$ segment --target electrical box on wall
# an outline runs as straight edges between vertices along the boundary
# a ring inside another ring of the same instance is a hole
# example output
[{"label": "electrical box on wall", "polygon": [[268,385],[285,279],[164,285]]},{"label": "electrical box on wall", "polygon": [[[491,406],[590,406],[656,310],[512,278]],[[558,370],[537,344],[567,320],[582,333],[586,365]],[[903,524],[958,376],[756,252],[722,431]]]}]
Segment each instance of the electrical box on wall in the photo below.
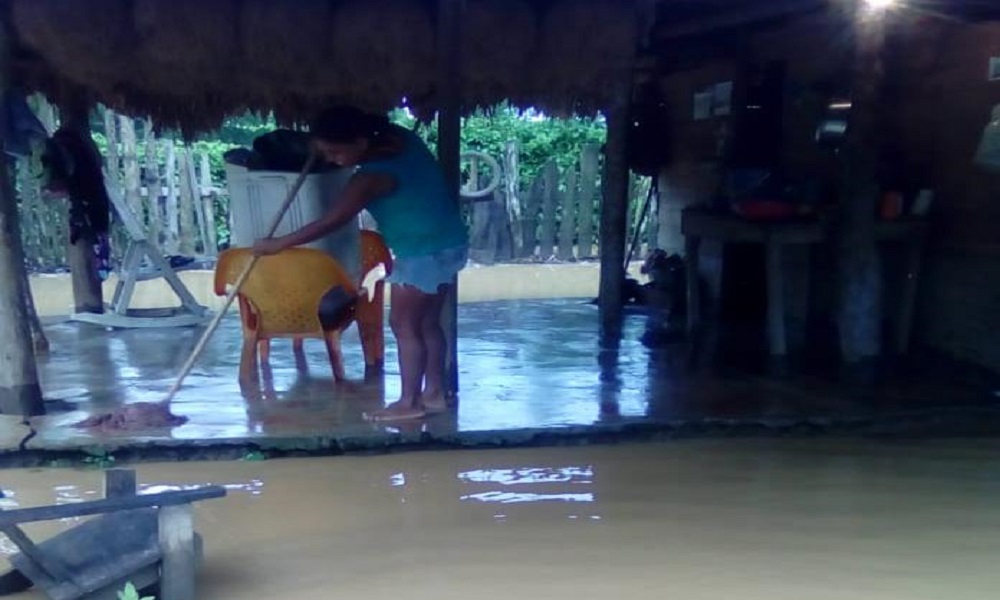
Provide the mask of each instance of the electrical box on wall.
[{"label": "electrical box on wall", "polygon": [[989,66],[989,70],[988,77],[989,81],[1000,81],[1000,56],[990,57]]}]

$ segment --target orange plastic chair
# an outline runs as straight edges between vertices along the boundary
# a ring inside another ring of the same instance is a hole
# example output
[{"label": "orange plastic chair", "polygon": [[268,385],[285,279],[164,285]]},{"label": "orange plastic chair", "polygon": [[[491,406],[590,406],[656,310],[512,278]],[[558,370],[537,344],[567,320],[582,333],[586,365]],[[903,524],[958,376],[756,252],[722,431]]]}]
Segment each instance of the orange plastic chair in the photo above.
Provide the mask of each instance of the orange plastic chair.
[{"label": "orange plastic chair", "polygon": [[[258,353],[265,364],[269,354],[269,340],[276,338],[290,338],[299,343],[306,338],[319,338],[325,341],[334,376],[338,380],[346,379],[340,343],[341,332],[354,320],[358,288],[344,269],[331,257],[322,251],[306,248],[293,248],[272,256],[261,257],[252,270],[238,295],[243,331],[243,344],[240,367],[240,380],[255,378],[258,372]],[[247,248],[229,249],[220,254],[215,273],[215,294],[225,295],[252,256],[252,250]],[[326,294],[337,286],[343,287],[348,303],[325,328],[320,320],[320,302]]]},{"label": "orange plastic chair", "polygon": [[[384,295],[385,281],[379,280],[368,294],[359,300],[356,307],[356,317],[367,369],[381,369],[384,365],[385,344],[384,337]],[[392,256],[381,235],[372,230],[362,230],[360,242],[362,273],[362,279],[380,264],[384,266],[386,277],[392,273]]]}]

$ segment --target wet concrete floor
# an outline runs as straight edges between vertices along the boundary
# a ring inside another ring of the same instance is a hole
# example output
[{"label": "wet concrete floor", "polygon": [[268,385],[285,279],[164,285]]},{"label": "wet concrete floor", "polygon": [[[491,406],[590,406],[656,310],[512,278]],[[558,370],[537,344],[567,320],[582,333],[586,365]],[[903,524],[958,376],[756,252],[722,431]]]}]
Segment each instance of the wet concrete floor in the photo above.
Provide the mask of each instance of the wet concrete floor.
[{"label": "wet concrete floor", "polygon": [[[70,426],[84,417],[128,403],[162,399],[201,333],[200,329],[106,331],[95,326],[64,322],[49,327],[52,354],[40,362],[43,388],[54,409],[50,415],[32,421],[37,434],[21,446],[28,450],[191,448],[256,446],[265,449],[333,451],[435,442],[461,445],[530,443],[542,436],[575,436],[644,430],[686,431],[749,428],[831,427],[839,424],[872,423],[957,410],[994,411],[995,397],[948,383],[914,380],[866,392],[846,391],[816,378],[777,379],[761,376],[690,369],[685,345],[651,353],[638,341],[645,323],[641,317],[628,318],[620,346],[602,351],[598,344],[596,308],[580,300],[538,300],[462,304],[459,309],[460,399],[457,411],[408,425],[390,426],[367,423],[362,416],[399,395],[392,335],[387,335],[386,377],[366,383],[357,335],[351,328],[343,344],[350,383],[334,384],[322,342],[307,343],[305,364],[296,362],[289,343],[276,342],[271,357],[272,377],[257,390],[242,393],[237,381],[241,337],[237,317],[227,317],[174,401],[173,412],[189,417],[187,424],[170,429],[114,434],[82,432]],[[28,430],[7,422],[1,444],[14,449]]]},{"label": "wet concrete floor", "polygon": [[[862,598],[870,600],[991,600],[1000,586],[1000,538],[989,534],[1000,527],[999,442],[995,439],[888,441],[826,438],[807,440],[691,440],[673,443],[404,454],[280,460],[142,464],[137,469],[145,492],[212,483],[228,487],[228,497],[197,504],[196,526],[205,539],[206,554],[198,596],[217,600],[362,598],[481,599],[537,598],[556,599],[639,598],[781,600]],[[3,471],[4,508],[75,502],[100,496],[102,474],[96,470],[41,469]],[[76,524],[75,520],[32,525],[28,531],[40,539]],[[5,540],[0,552],[8,556],[13,550]]]}]

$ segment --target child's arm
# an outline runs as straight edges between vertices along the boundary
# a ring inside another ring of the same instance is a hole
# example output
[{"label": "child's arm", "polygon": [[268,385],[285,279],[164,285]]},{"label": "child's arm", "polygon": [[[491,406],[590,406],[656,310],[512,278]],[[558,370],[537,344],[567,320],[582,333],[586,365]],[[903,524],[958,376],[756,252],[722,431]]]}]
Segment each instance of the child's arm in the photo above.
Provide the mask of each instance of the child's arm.
[{"label": "child's arm", "polygon": [[291,233],[281,237],[259,240],[254,245],[254,253],[258,255],[274,254],[288,248],[310,243],[338,229],[355,217],[372,201],[393,191],[396,185],[396,179],[390,175],[378,173],[361,173],[353,176],[341,194],[340,198],[323,217]]}]

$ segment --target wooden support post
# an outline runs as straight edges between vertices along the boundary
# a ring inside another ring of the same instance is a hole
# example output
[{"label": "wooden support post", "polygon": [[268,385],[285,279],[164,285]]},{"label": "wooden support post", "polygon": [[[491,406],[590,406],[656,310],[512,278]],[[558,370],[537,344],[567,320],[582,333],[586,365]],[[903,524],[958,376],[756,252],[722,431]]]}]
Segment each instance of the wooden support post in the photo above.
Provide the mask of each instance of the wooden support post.
[{"label": "wooden support post", "polygon": [[580,177],[578,205],[578,216],[579,228],[577,250],[579,259],[588,259],[594,257],[594,216],[596,187],[600,156],[599,146],[595,144],[588,144],[583,147],[580,162]]},{"label": "wooden support post", "polygon": [[531,257],[535,256],[538,244],[539,215],[543,193],[543,177],[538,175],[531,185],[526,200],[521,227],[523,240],[519,255],[521,257]]},{"label": "wooden support post", "polygon": [[555,248],[557,241],[557,215],[559,187],[559,170],[554,160],[550,160],[546,163],[542,173],[543,182],[542,217],[539,247],[539,257],[544,260],[551,259],[555,254]]},{"label": "wooden support post", "polygon": [[[10,160],[0,160],[0,334],[5,350],[0,353],[0,413],[30,416],[44,414],[45,411],[35,363],[35,354],[31,337],[26,299],[29,292],[25,289],[26,275],[16,194],[9,170]],[[9,57],[10,53],[9,24],[4,17],[0,17],[0,96],[6,91],[10,81]],[[4,143],[3,136],[7,130],[6,112],[0,110],[0,146]]]},{"label": "wooden support post", "polygon": [[505,193],[506,210],[511,229],[513,253],[513,257],[519,257],[524,244],[524,239],[522,225],[522,208],[520,190],[519,146],[517,140],[511,140],[506,143],[503,170]]},{"label": "wooden support post", "polygon": [[[465,0],[438,0],[437,31],[439,69],[438,80],[439,97],[438,128],[438,158],[444,171],[448,188],[454,195],[454,202],[459,204],[459,191],[461,183],[460,163],[461,107],[461,19]],[[458,393],[459,385],[457,351],[457,307],[458,283],[457,278],[452,283],[450,293],[443,309],[442,326],[445,331],[447,346],[445,383],[450,388],[446,391],[450,397]]]},{"label": "wooden support post", "polygon": [[173,140],[167,138],[164,142],[165,162],[165,171],[164,175],[166,191],[165,204],[166,224],[164,230],[164,248],[168,254],[178,254],[180,241],[179,210],[176,149]]},{"label": "wooden support post", "polygon": [[770,359],[773,370],[783,372],[786,366],[787,354],[784,265],[782,249],[782,245],[779,241],[772,238],[766,242],[767,298],[767,322]]},{"label": "wooden support post", "polygon": [[906,355],[909,350],[911,329],[922,263],[922,257],[924,238],[922,233],[906,241],[906,258],[903,276],[904,280],[900,296],[900,305],[897,324],[895,330],[895,349],[898,355]]},{"label": "wooden support post", "polygon": [[179,174],[179,227],[180,231],[179,254],[186,256],[193,256],[196,252],[197,233],[196,228],[194,190],[197,184],[192,180],[193,172],[188,167],[189,150],[185,148],[180,150],[177,158]]},{"label": "wooden support post", "polygon": [[875,235],[875,211],[879,190],[877,177],[882,128],[884,81],[885,12],[873,10],[858,0],[855,18],[855,48],[851,121],[841,153],[844,178],[840,203],[838,240],[839,302],[838,323],[842,361],[851,377],[869,381],[875,376],[877,362],[881,353],[882,309],[881,269]]},{"label": "wooden support post", "polygon": [[[98,273],[96,259],[91,242],[84,240],[77,240],[76,244],[67,244],[67,264],[70,270],[72,290],[74,301],[74,312],[102,314],[104,310],[102,283]],[[90,109],[85,99],[76,96],[68,99],[60,108],[63,126],[76,130],[89,139],[90,133],[89,119]]]},{"label": "wooden support post", "polygon": [[150,119],[145,119],[144,124],[144,175],[141,182],[147,190],[145,200],[146,210],[148,217],[148,234],[150,239],[158,245],[162,244],[161,232],[163,224],[162,205],[160,200],[161,188],[159,172],[159,164],[157,154],[157,139]]},{"label": "wooden support post", "polygon": [[626,142],[629,125],[628,121],[629,101],[631,90],[630,77],[623,77],[607,111],[607,137],[603,186],[603,200],[601,204],[600,235],[601,248],[600,261],[599,307],[601,335],[603,339],[620,335],[622,326],[625,272],[624,267],[626,241],[628,230],[628,205],[629,171],[626,159]]},{"label": "wooden support post", "polygon": [[196,596],[196,572],[197,560],[194,533],[193,507],[190,503],[164,507],[159,508],[159,536],[162,554],[162,562],[160,584],[160,600],[194,600]]},{"label": "wooden support post", "polygon": [[140,167],[138,157],[138,145],[134,122],[131,117],[121,116],[118,118],[121,136],[123,176],[123,188],[128,206],[144,225],[147,221],[141,197]]},{"label": "wooden support post", "polygon": [[105,472],[105,498],[127,497],[136,495],[137,491],[136,472],[131,469],[110,469]]},{"label": "wooden support post", "polygon": [[567,171],[566,184],[566,189],[561,195],[561,217],[559,231],[559,239],[557,256],[560,260],[571,261],[575,259],[574,248],[577,236],[576,216],[577,184],[577,172],[572,168]]}]

